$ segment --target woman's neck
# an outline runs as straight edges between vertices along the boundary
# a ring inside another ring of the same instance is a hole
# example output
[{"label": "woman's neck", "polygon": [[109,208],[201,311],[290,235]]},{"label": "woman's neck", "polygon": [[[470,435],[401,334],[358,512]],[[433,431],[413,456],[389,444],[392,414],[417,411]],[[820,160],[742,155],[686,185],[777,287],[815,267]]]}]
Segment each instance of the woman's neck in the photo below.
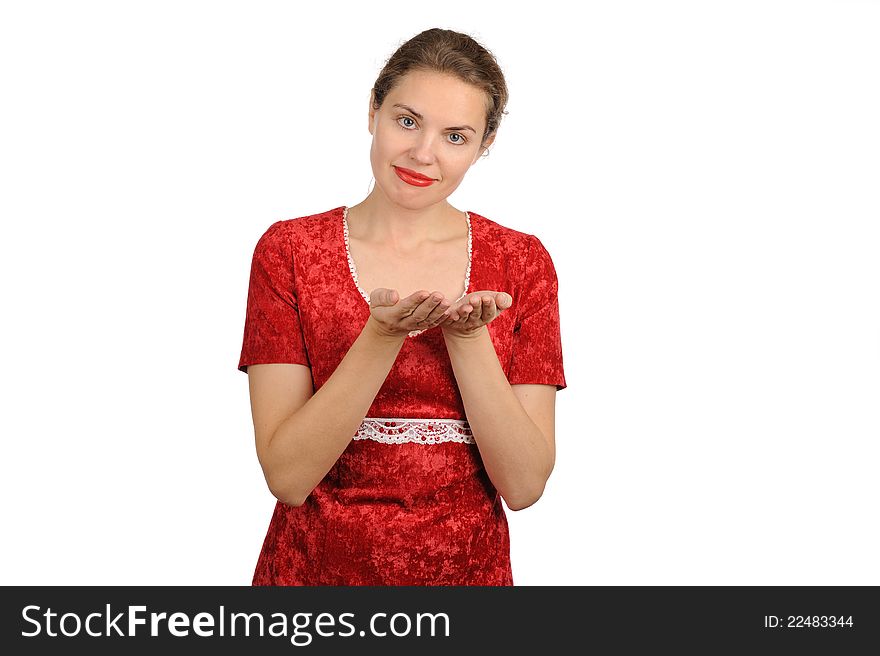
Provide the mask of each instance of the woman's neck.
[{"label": "woman's neck", "polygon": [[456,238],[463,229],[466,235],[467,228],[464,214],[444,201],[428,207],[412,210],[381,200],[374,192],[358,204],[348,208],[347,215],[350,237],[362,241],[381,244],[402,252],[414,252],[428,244],[447,241]]}]

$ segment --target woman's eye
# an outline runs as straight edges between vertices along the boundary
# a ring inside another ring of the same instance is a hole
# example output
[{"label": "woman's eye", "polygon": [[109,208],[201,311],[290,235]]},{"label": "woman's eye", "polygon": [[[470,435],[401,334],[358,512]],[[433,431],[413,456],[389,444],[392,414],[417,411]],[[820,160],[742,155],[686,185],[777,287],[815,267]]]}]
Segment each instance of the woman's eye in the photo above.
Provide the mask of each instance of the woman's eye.
[{"label": "woman's eye", "polygon": [[[415,122],[414,119],[408,116],[402,116],[397,119],[399,125],[400,125],[406,129],[409,129],[414,126]],[[460,145],[466,143],[467,139],[462,135],[458,133],[452,133],[448,136],[456,138],[451,142],[456,145]],[[406,121],[410,123],[401,123]]]}]

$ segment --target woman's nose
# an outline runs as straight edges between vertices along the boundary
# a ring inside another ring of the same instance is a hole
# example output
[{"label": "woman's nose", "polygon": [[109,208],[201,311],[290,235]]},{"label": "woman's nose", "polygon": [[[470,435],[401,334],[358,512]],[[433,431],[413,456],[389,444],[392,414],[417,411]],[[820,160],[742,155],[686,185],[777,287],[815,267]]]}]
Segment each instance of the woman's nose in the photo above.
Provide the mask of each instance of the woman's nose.
[{"label": "woman's nose", "polygon": [[422,134],[413,145],[411,151],[411,157],[417,161],[425,164],[429,164],[433,162],[435,158],[434,148],[436,147],[436,143],[430,135]]}]

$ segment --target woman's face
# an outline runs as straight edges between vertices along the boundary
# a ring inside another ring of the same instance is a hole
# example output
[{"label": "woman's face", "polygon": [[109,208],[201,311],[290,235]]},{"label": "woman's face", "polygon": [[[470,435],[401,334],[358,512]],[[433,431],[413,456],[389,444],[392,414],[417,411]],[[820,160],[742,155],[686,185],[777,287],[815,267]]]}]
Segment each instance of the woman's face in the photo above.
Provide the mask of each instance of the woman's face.
[{"label": "woman's face", "polygon": [[[480,89],[448,75],[422,71],[413,71],[405,75],[386,96],[381,109],[375,112],[370,106],[369,129],[373,137],[370,156],[376,186],[393,202],[410,209],[419,209],[444,200],[458,187],[467,171],[484,152],[480,141],[486,126],[486,94]],[[402,172],[398,175],[398,166],[435,180],[429,184],[419,184]]]}]

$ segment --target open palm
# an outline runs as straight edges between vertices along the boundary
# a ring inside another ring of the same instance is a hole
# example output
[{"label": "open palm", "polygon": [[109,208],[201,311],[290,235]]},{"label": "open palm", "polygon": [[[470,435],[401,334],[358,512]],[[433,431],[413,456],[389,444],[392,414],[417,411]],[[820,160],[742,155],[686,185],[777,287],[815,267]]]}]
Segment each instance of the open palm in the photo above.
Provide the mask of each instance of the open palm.
[{"label": "open palm", "polygon": [[485,325],[487,325],[512,305],[512,296],[504,292],[498,292],[491,290],[484,290],[468,294],[465,298],[449,307],[445,312],[445,316],[438,325],[442,328],[444,334],[461,335],[468,335]]}]

